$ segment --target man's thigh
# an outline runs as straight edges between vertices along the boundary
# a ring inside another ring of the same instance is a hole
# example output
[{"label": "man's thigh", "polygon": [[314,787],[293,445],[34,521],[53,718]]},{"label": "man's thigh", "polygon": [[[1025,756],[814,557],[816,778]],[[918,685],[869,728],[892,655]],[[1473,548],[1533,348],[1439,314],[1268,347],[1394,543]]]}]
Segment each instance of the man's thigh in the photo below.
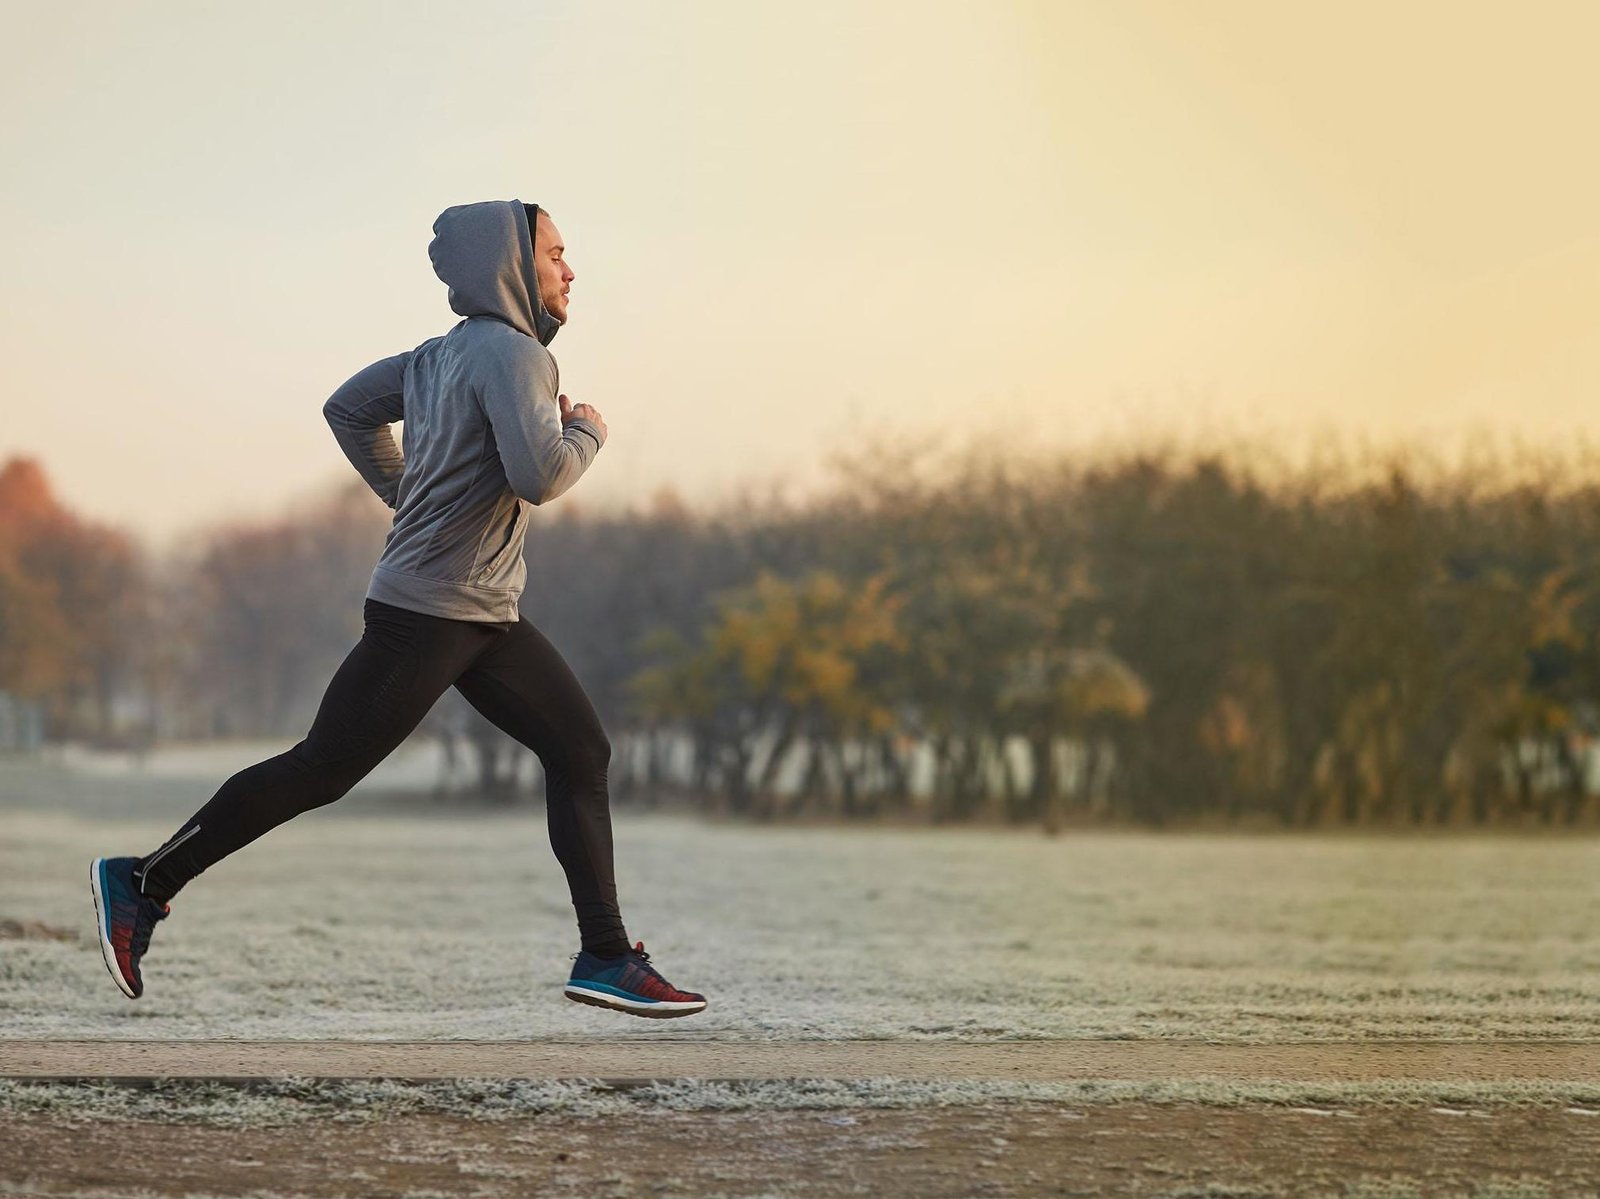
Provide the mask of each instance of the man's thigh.
[{"label": "man's thigh", "polygon": [[561,757],[579,752],[609,756],[609,745],[598,715],[585,689],[557,648],[525,615],[454,682],[456,687],[474,708],[508,735],[534,751],[549,765],[553,756]]},{"label": "man's thigh", "polygon": [[376,607],[368,603],[363,636],[349,652],[328,685],[303,749],[313,761],[332,766],[374,765],[394,750],[417,726],[447,688],[503,633],[491,627],[476,627],[390,606]]}]

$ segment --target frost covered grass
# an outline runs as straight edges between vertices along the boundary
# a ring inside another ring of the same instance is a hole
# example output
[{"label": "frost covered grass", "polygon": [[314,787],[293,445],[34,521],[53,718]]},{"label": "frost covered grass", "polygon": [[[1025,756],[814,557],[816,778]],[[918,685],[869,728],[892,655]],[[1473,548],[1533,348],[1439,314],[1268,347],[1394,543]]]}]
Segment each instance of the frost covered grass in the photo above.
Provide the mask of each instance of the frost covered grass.
[{"label": "frost covered grass", "polygon": [[282,1078],[254,1080],[247,1084],[165,1079],[137,1087],[114,1083],[0,1081],[0,1112],[89,1120],[140,1120],[242,1127],[266,1127],[327,1120],[365,1122],[407,1115],[434,1115],[492,1121],[548,1113],[594,1116],[636,1113],[978,1107],[1025,1103],[1084,1108],[1109,1104],[1185,1104],[1224,1108],[1268,1106],[1332,1117],[1383,1107],[1427,1108],[1439,1113],[1466,1117],[1509,1108],[1562,1109],[1600,1116],[1600,1085],[1553,1082],[1460,1084],[1416,1083],[1340,1083],[1092,1080],[1042,1083],[967,1080],[815,1079],[717,1081],[690,1078],[615,1089],[596,1081],[455,1079],[423,1082],[392,1080],[329,1080]]},{"label": "frost covered grass", "polygon": [[199,878],[177,898],[146,959],[146,997],[127,1002],[107,975],[94,939],[86,870],[92,856],[152,850],[222,781],[0,764],[0,927],[60,929],[69,936],[0,935],[0,1038],[509,1039],[1194,1038],[1221,1040],[1600,1037],[1600,841],[1588,838],[1176,835],[1122,832],[1043,837],[1034,830],[751,828],[618,809],[614,818],[622,913],[671,981],[709,995],[707,1012],[680,1022],[642,1022],[564,1001],[559,991],[577,941],[571,906],[537,805],[496,813],[415,805],[400,815],[357,793],[278,828]]}]

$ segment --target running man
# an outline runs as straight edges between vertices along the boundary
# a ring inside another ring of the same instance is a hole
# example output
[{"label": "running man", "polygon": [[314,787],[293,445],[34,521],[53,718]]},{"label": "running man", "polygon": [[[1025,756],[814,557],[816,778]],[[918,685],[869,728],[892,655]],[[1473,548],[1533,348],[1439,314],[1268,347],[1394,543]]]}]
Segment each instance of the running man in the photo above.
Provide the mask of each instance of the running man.
[{"label": "running man", "polygon": [[[172,837],[145,857],[98,858],[91,865],[91,884],[105,964],[129,999],[143,994],[140,960],[178,890],[214,863],[302,812],[339,800],[407,737],[450,685],[487,719],[538,755],[545,770],[548,836],[567,878],[582,943],[563,993],[571,1000],[649,1017],[682,1017],[705,1009],[704,996],[672,987],[651,964],[641,941],[630,946],[617,903],[607,777],[611,746],[591,702],[558,650],[518,609],[527,574],[523,551],[531,506],[549,502],[573,487],[603,445],[609,431],[598,410],[560,394],[557,366],[547,347],[566,319],[572,280],[561,235],[545,210],[514,200],[451,206],[435,221],[429,256],[460,322],[442,336],[364,368],[338,388],[322,409],[343,452],[395,516],[365,597],[363,634],[332,678],[306,738],[284,753],[235,773]],[[403,419],[403,454],[388,428]]]}]

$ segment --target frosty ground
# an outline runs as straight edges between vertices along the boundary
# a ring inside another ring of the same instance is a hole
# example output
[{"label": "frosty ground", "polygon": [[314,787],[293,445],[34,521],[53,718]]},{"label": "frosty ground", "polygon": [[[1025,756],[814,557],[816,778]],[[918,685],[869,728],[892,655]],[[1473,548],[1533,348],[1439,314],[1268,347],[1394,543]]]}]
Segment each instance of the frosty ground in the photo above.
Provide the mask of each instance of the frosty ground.
[{"label": "frosty ground", "polygon": [[94,855],[149,852],[212,793],[218,779],[67,769],[0,763],[0,919],[13,934],[0,942],[0,1035],[17,1038],[517,1038],[687,1036],[726,1039],[855,1038],[1196,1038],[1238,1041],[1387,1038],[1597,1038],[1600,1026],[1600,841],[1590,838],[1166,835],[1122,831],[1047,838],[1032,830],[749,827],[620,809],[614,815],[619,894],[627,925],[673,982],[709,995],[704,1014],[658,1025],[567,1002],[559,992],[577,942],[571,907],[538,804],[499,813],[435,804],[420,792],[384,805],[372,788],[291,821],[204,873],[178,896],[145,961],[146,996],[130,1003],[108,977],[94,940],[86,871]]},{"label": "frosty ground", "polygon": [[[1600,1036],[1600,843],[1589,837],[1173,835],[1100,831],[1047,839],[1034,830],[754,827],[619,809],[614,814],[620,896],[627,925],[674,982],[706,992],[712,1005],[691,1020],[649,1023],[572,1004],[559,996],[577,936],[538,802],[500,812],[434,803],[401,758],[340,803],[292,821],[200,877],[178,897],[145,962],[146,997],[124,1000],[99,960],[86,879],[92,856],[152,850],[235,769],[275,748],[241,746],[142,773],[99,762],[0,762],[0,1037],[11,1039],[639,1040],[669,1036],[721,1043],[890,1038],[923,1043],[1074,1038],[1271,1043],[1408,1039],[1593,1040]],[[125,1089],[0,1085],[10,1136],[0,1156],[0,1194],[540,1194],[970,1194],[1493,1196],[1515,1199],[1595,1192],[1596,1091],[1554,1079],[1541,1088],[1284,1088],[950,1085],[775,1083],[722,1093],[691,1082],[669,1097],[532,1089],[510,1104],[393,1090],[388,1108],[346,1093],[132,1092]],[[166,1178],[109,1177],[92,1141],[134,1133],[175,1169]],[[353,1173],[318,1172],[335,1134]]]}]

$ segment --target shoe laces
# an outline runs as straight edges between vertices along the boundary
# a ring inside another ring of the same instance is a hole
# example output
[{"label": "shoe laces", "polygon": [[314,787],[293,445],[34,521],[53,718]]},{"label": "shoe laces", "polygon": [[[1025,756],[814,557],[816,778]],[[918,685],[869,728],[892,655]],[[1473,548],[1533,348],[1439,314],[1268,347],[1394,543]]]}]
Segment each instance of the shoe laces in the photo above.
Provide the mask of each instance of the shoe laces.
[{"label": "shoe laces", "polygon": [[632,953],[640,968],[666,986],[675,990],[677,989],[650,963],[650,955],[644,951],[642,942],[637,942],[634,947]]},{"label": "shoe laces", "polygon": [[130,942],[131,951],[135,957],[141,957],[147,952],[151,935],[157,921],[166,918],[170,911],[170,907],[147,898],[141,902]]}]

